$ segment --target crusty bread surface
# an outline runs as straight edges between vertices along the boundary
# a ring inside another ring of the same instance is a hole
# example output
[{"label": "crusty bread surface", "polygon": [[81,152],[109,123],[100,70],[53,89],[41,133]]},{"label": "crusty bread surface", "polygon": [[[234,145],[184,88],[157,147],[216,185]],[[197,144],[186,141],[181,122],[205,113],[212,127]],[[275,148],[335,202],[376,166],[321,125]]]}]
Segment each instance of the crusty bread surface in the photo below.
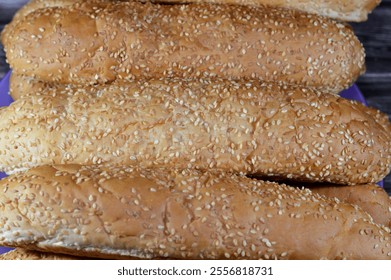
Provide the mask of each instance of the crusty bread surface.
[{"label": "crusty bread surface", "polygon": [[[344,21],[351,21],[358,22],[367,20],[368,14],[382,1],[378,0],[330,0],[326,1],[322,0],[154,0],[155,3],[191,3],[195,2],[202,3],[208,2],[209,3],[230,4],[251,5],[258,6],[267,5],[300,10],[305,12],[312,13],[333,18]],[[32,0],[17,13],[17,18],[23,17],[35,10],[40,8],[51,7],[62,7],[71,5],[81,0]],[[101,0],[107,2],[113,0]]]},{"label": "crusty bread surface", "polygon": [[308,190],[302,190],[275,183],[255,180],[240,176],[209,172],[164,170],[146,170],[126,168],[107,168],[88,166],[65,165],[61,166],[44,166],[32,169],[25,173],[10,176],[0,182],[0,241],[3,245],[34,248],[56,253],[91,254],[118,257],[130,256],[142,258],[225,259],[391,259],[390,233],[386,229],[373,223],[371,217],[359,208],[317,195]]},{"label": "crusty bread surface", "polygon": [[161,5],[131,1],[83,1],[70,6],[39,9],[16,21],[4,30],[2,38],[8,60],[14,73],[21,74],[43,80],[65,83],[89,84],[108,83],[118,80],[132,80],[136,78],[202,78],[259,79],[263,81],[302,85],[337,93],[351,85],[365,69],[364,52],[362,45],[348,26],[330,19],[284,9],[247,6],[199,4],[175,5]]},{"label": "crusty bread surface", "polygon": [[376,223],[391,227],[391,198],[384,189],[374,184],[351,186],[344,186],[326,185],[328,184],[320,186],[310,186],[311,191],[330,198],[334,197],[340,200],[340,201],[356,205],[360,207],[369,214],[370,214]]},{"label": "crusty bread surface", "polygon": [[[334,95],[352,84],[365,69],[363,48],[348,25],[316,14],[344,20],[363,21],[380,0],[357,1],[241,0],[162,0],[176,5],[155,4],[121,0],[33,0],[17,13],[12,23],[5,28],[2,38],[13,73],[10,84],[11,95],[16,101],[8,107],[0,109],[0,170],[13,175],[0,181],[0,245],[19,248],[0,256],[0,260],[21,259],[70,259],[91,258],[114,259],[391,259],[391,199],[384,190],[372,184],[384,178],[391,169],[391,123],[386,115],[376,110]],[[324,182],[343,185],[300,188],[249,178],[243,175],[258,176],[303,182]]]},{"label": "crusty bread surface", "polygon": [[304,88],[263,84],[258,81],[236,82],[223,80],[195,81],[150,80],[120,85],[51,89],[41,95],[34,95],[19,99],[6,108],[0,109],[0,170],[10,173],[19,169],[48,164],[101,164],[149,167],[163,166],[176,168],[217,169],[238,173],[278,177],[311,182],[324,181],[341,184],[361,184],[379,181],[390,172],[390,132],[361,104],[335,96]]},{"label": "crusty bread surface", "polygon": [[228,4],[256,5],[254,6],[264,5],[281,7],[291,9],[295,9],[310,13],[333,18],[339,20],[344,21],[359,22],[366,21],[370,12],[382,1],[378,0],[302,0],[158,0],[155,2],[170,2],[179,3],[204,2]]},{"label": "crusty bread surface", "polygon": [[53,87],[60,87],[73,86],[71,85],[67,85],[51,83],[46,82],[37,80],[30,77],[15,74],[11,73],[9,80],[9,93],[13,100],[16,100],[24,96],[33,95],[39,95],[47,91],[48,88]]}]

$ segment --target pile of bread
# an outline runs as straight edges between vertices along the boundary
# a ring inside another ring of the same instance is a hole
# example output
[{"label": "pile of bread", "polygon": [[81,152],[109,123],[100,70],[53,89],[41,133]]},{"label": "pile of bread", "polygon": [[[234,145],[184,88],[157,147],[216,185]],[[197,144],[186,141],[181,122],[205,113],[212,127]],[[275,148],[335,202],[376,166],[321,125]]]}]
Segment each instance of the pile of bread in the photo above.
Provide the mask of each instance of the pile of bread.
[{"label": "pile of bread", "polygon": [[21,248],[2,258],[63,258],[59,254],[67,254],[66,258],[221,259],[391,259],[391,202],[384,190],[374,185],[389,173],[391,165],[391,123],[385,114],[356,102],[339,97],[338,93],[351,85],[365,69],[364,49],[345,20],[363,21],[379,1],[287,1],[248,0],[186,1],[167,0],[150,2],[104,0],[33,0],[17,13],[1,36],[12,71],[10,87],[14,102],[0,111],[0,170],[11,175],[0,182],[0,245]]}]

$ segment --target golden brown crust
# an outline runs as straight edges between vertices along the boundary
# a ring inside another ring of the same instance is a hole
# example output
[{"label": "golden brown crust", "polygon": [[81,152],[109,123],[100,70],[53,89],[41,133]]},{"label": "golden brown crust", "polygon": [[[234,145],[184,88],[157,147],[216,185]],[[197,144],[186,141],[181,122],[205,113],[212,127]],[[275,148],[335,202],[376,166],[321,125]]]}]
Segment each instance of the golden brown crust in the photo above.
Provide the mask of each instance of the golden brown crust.
[{"label": "golden brown crust", "polygon": [[179,5],[171,5],[143,4],[132,1],[93,1],[80,3],[70,6],[39,9],[18,20],[3,32],[3,41],[9,62],[15,73],[62,83],[106,83],[124,79],[173,77],[188,78],[207,78],[216,77],[237,79],[250,78],[289,84],[299,84],[322,89],[336,93],[352,84],[364,70],[364,49],[349,27],[333,20],[284,9],[247,6],[197,4]]},{"label": "golden brown crust", "polygon": [[[150,2],[163,3],[203,3],[207,2],[211,3],[230,4],[252,5],[257,6],[263,5],[276,6],[285,8],[296,9],[303,11],[333,18],[344,21],[366,21],[368,14],[382,1],[378,0],[298,0],[155,0]],[[23,17],[35,10],[41,8],[58,6],[62,7],[71,5],[77,2],[78,0],[33,0],[18,12],[17,17]],[[105,1],[113,1],[111,0],[102,0]]]},{"label": "golden brown crust", "polygon": [[[23,96],[33,95],[36,94],[40,94],[46,90],[50,87],[55,87],[55,85],[49,83],[36,80],[30,77],[19,75],[12,73],[9,79],[9,93],[13,99],[13,100],[17,100]],[[61,85],[64,86],[66,85]]]},{"label": "golden brown crust", "polygon": [[133,256],[143,258],[157,257],[194,259],[257,259],[261,258],[302,259],[338,258],[357,259],[391,259],[390,233],[373,223],[369,215],[358,208],[313,194],[308,190],[301,190],[282,185],[221,173],[217,175],[210,172],[163,170],[145,170],[125,168],[103,168],[68,165],[64,166],[44,166],[32,169],[23,174],[11,176],[0,182],[0,242],[9,246],[35,246],[41,250],[55,252],[65,249],[74,254],[101,253],[117,256]]},{"label": "golden brown crust", "polygon": [[330,197],[334,197],[340,200],[340,201],[356,205],[360,207],[365,211],[371,215],[376,223],[391,227],[391,198],[383,188],[373,184],[367,184],[369,185],[346,186],[324,185],[315,187],[311,186],[310,188],[313,192]]},{"label": "golden brown crust", "polygon": [[[37,80],[33,78],[20,75],[12,74],[10,77],[10,95],[15,101],[23,96],[34,95],[44,95],[45,93],[49,93],[51,88],[55,88],[56,90],[61,91],[67,88],[78,88],[78,85],[53,83],[42,81]],[[388,115],[375,108],[367,107],[366,109],[366,113],[371,116],[387,131],[391,131],[391,123],[389,119]],[[85,86],[85,88],[89,89],[89,86]],[[121,85],[121,83],[117,83],[117,85]]]},{"label": "golden brown crust", "polygon": [[367,107],[367,113],[377,120],[378,123],[387,131],[391,131],[391,124],[390,119],[388,115],[375,108],[369,107]]},{"label": "golden brown crust", "polygon": [[[21,20],[34,11],[40,9],[52,7],[65,7],[70,6],[76,3],[81,0],[30,0],[30,1],[18,10],[14,16],[13,20],[18,21],[16,20]],[[110,0],[101,0],[104,1],[112,1]]]},{"label": "golden brown crust", "polygon": [[[26,245],[25,243],[23,248],[16,248],[13,250],[4,254],[0,254],[0,260],[76,260],[101,259],[113,259],[113,255],[111,254],[88,252],[80,252],[76,255],[74,255],[74,249],[64,248],[55,248],[55,253],[51,252],[46,252],[38,251],[40,248],[34,245]],[[115,256],[115,259],[140,260],[140,258],[132,257],[119,256]],[[160,257],[155,259],[161,259]]]},{"label": "golden brown crust", "polygon": [[203,81],[150,80],[118,85],[58,89],[52,88],[45,93],[19,99],[8,107],[0,110],[0,169],[10,173],[15,169],[47,164],[83,164],[140,165],[144,167],[163,166],[180,168],[217,169],[239,173],[273,176],[310,182],[321,181],[343,184],[355,184],[377,182],[388,174],[391,160],[390,147],[390,131],[385,129],[372,115],[368,114],[366,106],[336,96],[298,87],[284,87],[261,83],[257,81],[237,82],[223,80]]}]

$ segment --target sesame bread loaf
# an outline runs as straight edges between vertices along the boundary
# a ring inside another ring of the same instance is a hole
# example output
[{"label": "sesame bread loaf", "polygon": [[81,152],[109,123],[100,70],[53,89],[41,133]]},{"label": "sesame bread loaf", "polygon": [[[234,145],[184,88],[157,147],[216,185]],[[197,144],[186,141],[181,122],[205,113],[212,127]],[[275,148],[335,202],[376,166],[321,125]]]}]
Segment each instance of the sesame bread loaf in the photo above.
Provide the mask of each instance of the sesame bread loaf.
[{"label": "sesame bread loaf", "polygon": [[[24,18],[29,14],[34,11],[40,9],[52,7],[65,7],[70,6],[78,2],[80,2],[80,0],[30,0],[16,12],[13,18],[16,21]],[[112,1],[110,0],[100,0],[106,2]],[[98,0],[92,0],[95,1],[100,1]]]},{"label": "sesame bread loaf", "polygon": [[178,168],[194,168],[203,170],[213,168],[232,172],[277,177],[312,182],[326,182],[342,184],[361,184],[379,181],[388,174],[390,167],[390,132],[359,103],[305,88],[264,84],[258,81],[238,82],[224,80],[196,81],[151,80],[110,86],[50,88],[45,94],[22,97],[6,108],[0,109],[0,170],[10,173],[19,169],[48,164],[82,164],[139,165],[143,167],[166,166]]},{"label": "sesame bread loaf", "polygon": [[340,200],[340,201],[356,205],[360,207],[365,211],[370,214],[376,223],[391,227],[391,198],[384,189],[374,184],[366,184],[368,185],[346,186],[327,185],[315,186],[309,186],[312,192],[320,194],[329,197],[334,197]]},{"label": "sesame bread loaf", "polygon": [[[322,0],[154,0],[150,2],[163,3],[189,3],[196,2],[203,3],[207,2],[212,3],[249,5],[258,6],[267,5],[300,10],[305,12],[312,13],[333,18],[344,21],[353,21],[357,22],[367,20],[368,15],[380,2],[380,0],[330,0],[326,1]],[[81,0],[32,0],[17,13],[17,17],[23,17],[35,10],[40,8],[51,7],[62,7],[71,5]],[[101,0],[107,2],[113,0]]]},{"label": "sesame bread loaf", "polygon": [[258,6],[263,5],[274,6],[292,9],[295,9],[310,13],[333,18],[339,20],[346,21],[359,22],[367,20],[369,14],[382,0],[303,0],[158,0],[155,2],[170,2],[177,3],[204,2],[230,4],[253,5]]},{"label": "sesame bread loaf", "polygon": [[308,190],[302,190],[275,183],[253,180],[246,177],[210,172],[163,170],[147,170],[109,167],[105,169],[92,166],[84,167],[68,165],[64,166],[43,166],[32,169],[25,173],[8,177],[0,182],[0,243],[9,246],[24,246],[50,252],[83,255],[122,257],[192,259],[385,259],[391,259],[390,233],[386,229],[373,223],[369,215],[358,208],[313,194]]},{"label": "sesame bread loaf", "polygon": [[18,20],[5,29],[2,37],[9,63],[15,73],[55,82],[84,84],[109,83],[118,80],[132,80],[136,78],[202,78],[259,79],[264,81],[303,85],[337,93],[352,84],[365,69],[364,49],[349,26],[330,19],[284,9],[234,5],[189,4],[185,5],[162,5],[129,1],[82,1],[70,6],[39,9]]}]

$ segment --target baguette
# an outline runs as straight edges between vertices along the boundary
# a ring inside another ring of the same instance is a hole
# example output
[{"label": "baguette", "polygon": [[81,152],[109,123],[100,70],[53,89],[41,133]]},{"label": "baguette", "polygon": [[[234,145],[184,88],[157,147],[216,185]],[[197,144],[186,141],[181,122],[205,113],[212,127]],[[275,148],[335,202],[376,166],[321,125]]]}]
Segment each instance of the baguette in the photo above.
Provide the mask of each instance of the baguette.
[{"label": "baguette", "polygon": [[[382,1],[378,0],[331,0],[327,1],[321,0],[158,0],[150,2],[165,3],[191,3],[195,2],[202,3],[207,2],[212,3],[250,5],[257,6],[267,5],[300,10],[305,12],[312,13],[333,18],[338,20],[359,22],[367,20],[369,13]],[[62,7],[71,5],[81,0],[32,0],[17,13],[17,18],[24,17],[36,9],[48,7]],[[108,2],[113,0],[104,0]]]},{"label": "baguette", "polygon": [[330,198],[334,197],[344,202],[359,206],[365,211],[370,214],[376,223],[391,227],[391,198],[383,188],[373,184],[367,184],[369,185],[345,186],[326,185],[318,186],[310,186],[311,191]]},{"label": "baguette", "polygon": [[337,93],[351,85],[365,69],[364,49],[350,27],[333,20],[284,9],[246,6],[196,4],[180,5],[160,5],[148,3],[144,4],[132,1],[88,1],[65,7],[55,7],[35,10],[26,17],[18,20],[3,32],[2,38],[8,61],[15,73],[55,82],[83,84],[110,83],[116,80],[132,80],[142,78],[202,78],[259,79],[264,81],[303,85]]},{"label": "baguette", "polygon": [[367,108],[361,104],[332,95],[305,88],[263,84],[258,81],[238,82],[224,80],[194,81],[151,80],[119,85],[56,89],[51,87],[48,92],[19,99],[6,108],[0,109],[0,170],[10,173],[18,169],[50,164],[105,164],[126,166],[139,165],[145,168],[159,166],[174,167],[179,169],[192,168],[204,170],[214,168],[231,172],[292,179],[310,182],[325,182],[344,184],[360,184],[377,182],[388,174],[391,164],[391,134],[371,114],[367,114]]},{"label": "baguette", "polygon": [[210,172],[163,170],[147,170],[109,167],[103,168],[67,165],[63,166],[43,166],[32,169],[23,174],[10,176],[0,182],[0,242],[8,246],[26,247],[54,253],[65,253],[69,254],[120,257],[194,259],[391,259],[390,233],[386,229],[374,224],[370,216],[358,208],[313,194],[308,190],[302,190],[275,183],[253,180],[246,177]]}]

